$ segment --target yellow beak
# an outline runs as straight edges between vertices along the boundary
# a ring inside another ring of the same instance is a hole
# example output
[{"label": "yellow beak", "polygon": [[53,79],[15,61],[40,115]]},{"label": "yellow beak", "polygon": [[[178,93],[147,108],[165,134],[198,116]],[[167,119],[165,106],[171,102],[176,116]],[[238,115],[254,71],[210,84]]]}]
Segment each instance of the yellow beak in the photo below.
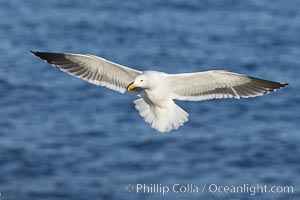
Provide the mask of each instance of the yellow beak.
[{"label": "yellow beak", "polygon": [[136,85],[132,83],[132,84],[129,85],[127,89],[129,91],[133,90],[136,86]]}]

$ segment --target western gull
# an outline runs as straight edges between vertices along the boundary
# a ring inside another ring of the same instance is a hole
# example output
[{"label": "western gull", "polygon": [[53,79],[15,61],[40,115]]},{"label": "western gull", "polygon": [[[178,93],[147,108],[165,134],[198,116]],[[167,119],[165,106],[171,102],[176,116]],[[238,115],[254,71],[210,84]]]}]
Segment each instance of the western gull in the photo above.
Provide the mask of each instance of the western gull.
[{"label": "western gull", "polygon": [[89,55],[66,53],[55,53],[30,51],[35,55],[63,71],[77,77],[97,85],[103,86],[121,93],[130,93],[141,97],[134,101],[135,107],[139,113],[150,126],[159,132],[168,132],[181,126],[188,121],[189,114],[173,102],[174,100],[197,101],[226,98],[236,98],[236,99],[260,96],[266,93],[272,92],[289,84],[282,83],[265,80],[223,70],[215,70],[191,73],[169,74],[157,71],[139,71],[107,60],[93,55]]}]

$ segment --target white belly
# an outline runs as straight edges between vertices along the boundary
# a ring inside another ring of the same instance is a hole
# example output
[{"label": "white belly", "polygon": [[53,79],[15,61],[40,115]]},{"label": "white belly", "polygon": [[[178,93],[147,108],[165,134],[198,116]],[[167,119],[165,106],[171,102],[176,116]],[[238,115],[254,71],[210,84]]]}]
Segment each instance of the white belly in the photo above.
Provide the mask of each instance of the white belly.
[{"label": "white belly", "polygon": [[160,89],[155,89],[153,90],[145,90],[146,95],[149,100],[150,100],[151,104],[160,107],[164,107],[169,104],[168,103],[172,102],[172,100],[170,96],[167,91],[159,90]]}]

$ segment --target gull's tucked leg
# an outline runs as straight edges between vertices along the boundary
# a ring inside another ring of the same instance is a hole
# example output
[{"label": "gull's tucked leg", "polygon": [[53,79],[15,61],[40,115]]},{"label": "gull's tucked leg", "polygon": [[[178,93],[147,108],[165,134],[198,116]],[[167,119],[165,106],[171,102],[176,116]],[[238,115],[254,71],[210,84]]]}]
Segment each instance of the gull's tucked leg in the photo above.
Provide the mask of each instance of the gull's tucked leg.
[{"label": "gull's tucked leg", "polygon": [[151,107],[150,104],[146,103],[143,98],[139,98],[141,99],[138,99],[134,101],[135,107],[139,112],[139,114],[143,117],[146,122],[151,124],[153,121],[155,117]]}]

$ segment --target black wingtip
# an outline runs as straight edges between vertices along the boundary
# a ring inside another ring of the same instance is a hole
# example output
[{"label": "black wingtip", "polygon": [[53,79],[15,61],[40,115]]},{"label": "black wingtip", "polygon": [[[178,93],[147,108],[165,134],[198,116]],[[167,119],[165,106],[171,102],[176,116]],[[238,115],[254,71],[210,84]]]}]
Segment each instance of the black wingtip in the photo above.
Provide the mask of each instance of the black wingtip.
[{"label": "black wingtip", "polygon": [[38,52],[36,51],[30,50],[31,53],[35,55],[37,55]]},{"label": "black wingtip", "polygon": [[34,51],[30,50],[31,53],[36,56],[44,60],[45,60],[47,59],[44,59],[48,57],[45,55],[49,54],[53,54],[51,53],[46,52]]}]

